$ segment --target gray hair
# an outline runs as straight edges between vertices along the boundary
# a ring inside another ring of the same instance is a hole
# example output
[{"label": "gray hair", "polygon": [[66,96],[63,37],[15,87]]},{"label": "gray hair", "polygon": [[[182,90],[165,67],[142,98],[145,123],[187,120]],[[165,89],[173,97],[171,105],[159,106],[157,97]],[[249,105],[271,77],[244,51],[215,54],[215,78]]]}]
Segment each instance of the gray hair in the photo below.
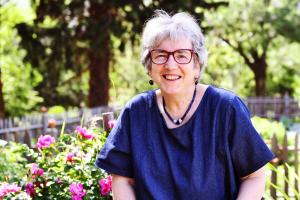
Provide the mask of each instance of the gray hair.
[{"label": "gray hair", "polygon": [[147,71],[151,69],[151,63],[148,51],[160,45],[164,40],[169,39],[175,41],[182,38],[187,38],[191,41],[193,49],[198,56],[195,57],[200,64],[200,70],[199,79],[206,65],[207,61],[207,51],[205,47],[205,43],[203,34],[199,25],[194,17],[187,13],[183,12],[178,13],[172,16],[166,12],[162,10],[156,10],[154,15],[151,19],[147,21],[143,31],[142,40],[142,45],[141,58],[142,64],[146,67]]}]

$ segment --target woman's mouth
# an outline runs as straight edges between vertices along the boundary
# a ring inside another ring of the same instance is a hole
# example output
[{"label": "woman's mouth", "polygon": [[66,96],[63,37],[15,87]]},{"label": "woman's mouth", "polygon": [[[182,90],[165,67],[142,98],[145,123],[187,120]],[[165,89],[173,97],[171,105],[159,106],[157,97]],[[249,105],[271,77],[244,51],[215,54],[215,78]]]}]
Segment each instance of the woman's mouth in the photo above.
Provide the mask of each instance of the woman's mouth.
[{"label": "woman's mouth", "polygon": [[173,81],[177,80],[181,78],[181,76],[175,75],[163,75],[164,79],[171,81]]}]

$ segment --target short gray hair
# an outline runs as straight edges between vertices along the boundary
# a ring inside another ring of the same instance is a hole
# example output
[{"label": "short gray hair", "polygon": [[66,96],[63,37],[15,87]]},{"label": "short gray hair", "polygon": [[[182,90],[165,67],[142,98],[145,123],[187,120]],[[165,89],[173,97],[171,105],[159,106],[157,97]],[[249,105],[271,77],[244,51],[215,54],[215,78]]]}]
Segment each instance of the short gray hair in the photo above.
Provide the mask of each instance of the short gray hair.
[{"label": "short gray hair", "polygon": [[141,60],[144,65],[149,71],[151,67],[151,63],[148,51],[160,45],[164,40],[169,39],[176,41],[178,39],[183,38],[181,37],[187,38],[191,41],[193,49],[198,56],[199,57],[195,57],[199,62],[201,66],[199,77],[199,79],[206,65],[207,61],[207,51],[205,47],[205,43],[203,34],[200,27],[197,22],[196,19],[189,14],[185,12],[176,13],[175,15],[171,16],[166,12],[162,10],[156,10],[154,16],[146,22],[143,33],[142,38],[142,43]]}]

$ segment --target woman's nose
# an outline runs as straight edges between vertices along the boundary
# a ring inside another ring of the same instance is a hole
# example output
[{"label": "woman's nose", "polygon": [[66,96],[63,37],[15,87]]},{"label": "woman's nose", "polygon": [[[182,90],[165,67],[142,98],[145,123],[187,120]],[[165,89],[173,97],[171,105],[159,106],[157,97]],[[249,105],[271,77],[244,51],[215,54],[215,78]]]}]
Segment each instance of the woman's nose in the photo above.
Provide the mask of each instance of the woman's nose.
[{"label": "woman's nose", "polygon": [[166,63],[165,62],[165,67],[169,69],[174,68],[178,67],[177,66],[177,63],[174,58],[172,54],[170,54],[168,59]]}]

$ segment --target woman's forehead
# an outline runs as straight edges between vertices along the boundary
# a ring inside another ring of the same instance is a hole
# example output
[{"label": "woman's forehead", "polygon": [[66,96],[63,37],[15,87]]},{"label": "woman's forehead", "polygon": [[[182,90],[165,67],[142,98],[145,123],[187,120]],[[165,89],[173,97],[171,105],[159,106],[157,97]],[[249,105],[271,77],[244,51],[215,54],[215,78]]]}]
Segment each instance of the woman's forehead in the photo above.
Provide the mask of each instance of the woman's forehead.
[{"label": "woman's forehead", "polygon": [[168,38],[163,40],[162,41],[156,48],[165,50],[169,51],[173,51],[179,49],[192,49],[192,45],[191,41],[187,38],[185,38],[181,37],[183,38],[172,39]]}]

